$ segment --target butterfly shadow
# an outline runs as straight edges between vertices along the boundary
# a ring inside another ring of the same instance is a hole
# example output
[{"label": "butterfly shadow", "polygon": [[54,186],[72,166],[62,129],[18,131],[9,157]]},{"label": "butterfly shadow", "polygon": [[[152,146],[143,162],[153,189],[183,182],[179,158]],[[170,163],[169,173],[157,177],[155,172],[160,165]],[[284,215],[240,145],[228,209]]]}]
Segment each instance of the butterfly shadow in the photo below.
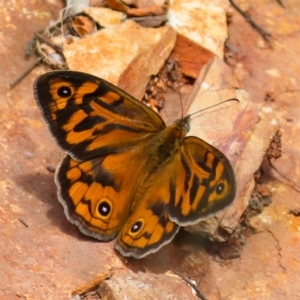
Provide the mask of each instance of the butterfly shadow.
[{"label": "butterfly shadow", "polygon": [[57,189],[54,180],[54,176],[51,174],[31,173],[33,174],[20,175],[15,179],[16,183],[24,189],[28,194],[32,195],[46,205],[48,208],[46,215],[51,221],[53,226],[58,227],[62,232],[66,234],[74,237],[79,240],[88,241],[94,241],[94,239],[84,235],[79,232],[78,228],[70,223],[65,216],[64,211],[62,206],[57,199],[57,195],[56,193]]},{"label": "butterfly shadow", "polygon": [[[127,263],[123,265],[135,272],[151,272],[157,274],[163,274],[171,270],[181,273],[190,278],[196,278],[200,281],[205,276],[211,257],[206,250],[207,240],[198,234],[188,232],[182,227],[174,239],[170,243],[163,247],[157,252],[140,259],[127,258]],[[54,181],[53,174],[47,174],[34,173],[19,176],[15,179],[16,183],[24,189],[29,194],[34,196],[34,199],[38,199],[49,208],[45,214],[51,221],[53,225],[57,227],[64,233],[82,241],[99,242],[99,241],[84,235],[79,231],[77,227],[71,224],[67,219],[64,213],[63,208],[57,199],[56,191],[57,189]],[[119,252],[115,251],[116,255],[122,257]]]},{"label": "butterfly shadow", "polygon": [[196,278],[200,282],[204,277],[207,271],[210,259],[210,255],[206,252],[205,247],[207,240],[198,234],[192,234],[181,228],[179,232],[172,241],[172,242],[162,248],[157,252],[140,259],[129,258],[126,266],[134,272],[149,272],[157,274],[163,274],[171,270],[181,273],[190,278]]}]

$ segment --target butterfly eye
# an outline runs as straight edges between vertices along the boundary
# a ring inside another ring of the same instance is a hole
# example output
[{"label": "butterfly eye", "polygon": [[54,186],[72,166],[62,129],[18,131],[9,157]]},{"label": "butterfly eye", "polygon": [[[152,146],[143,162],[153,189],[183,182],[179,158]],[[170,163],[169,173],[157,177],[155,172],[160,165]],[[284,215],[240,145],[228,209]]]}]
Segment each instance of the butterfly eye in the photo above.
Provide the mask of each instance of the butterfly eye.
[{"label": "butterfly eye", "polygon": [[112,206],[110,201],[106,198],[100,201],[97,208],[98,212],[103,219],[107,219],[110,215],[112,211]]},{"label": "butterfly eye", "polygon": [[139,220],[135,222],[132,226],[130,230],[130,233],[135,234],[136,234],[142,229],[144,225],[144,221],[143,220]]},{"label": "butterfly eye", "polygon": [[61,86],[57,91],[58,96],[62,97],[63,98],[67,98],[71,96],[72,92],[71,88],[67,86]]},{"label": "butterfly eye", "polygon": [[218,184],[217,185],[215,189],[216,193],[219,195],[221,195],[224,191],[225,186],[223,182],[222,182]]}]

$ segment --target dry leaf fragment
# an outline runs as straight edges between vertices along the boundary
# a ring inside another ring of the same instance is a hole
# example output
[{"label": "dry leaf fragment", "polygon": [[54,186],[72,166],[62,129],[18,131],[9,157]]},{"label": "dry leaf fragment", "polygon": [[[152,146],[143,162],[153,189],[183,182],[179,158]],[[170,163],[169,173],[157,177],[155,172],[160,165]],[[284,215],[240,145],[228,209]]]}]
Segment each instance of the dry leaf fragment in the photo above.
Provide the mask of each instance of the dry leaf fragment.
[{"label": "dry leaf fragment", "polygon": [[72,24],[71,27],[76,33],[81,38],[94,33],[97,29],[95,23],[92,18],[82,15],[77,15],[79,16],[75,16],[72,20]]},{"label": "dry leaf fragment", "polygon": [[[136,8],[130,8],[132,7],[126,5],[123,1],[117,0],[107,0],[107,5],[112,9],[124,12],[128,15],[130,16],[134,16],[138,17],[152,15],[162,15],[166,13],[167,7],[164,5],[160,6],[150,3],[147,0],[147,5],[143,7],[144,3],[139,7],[140,6],[136,6]],[[137,2],[136,5],[140,5]]]}]

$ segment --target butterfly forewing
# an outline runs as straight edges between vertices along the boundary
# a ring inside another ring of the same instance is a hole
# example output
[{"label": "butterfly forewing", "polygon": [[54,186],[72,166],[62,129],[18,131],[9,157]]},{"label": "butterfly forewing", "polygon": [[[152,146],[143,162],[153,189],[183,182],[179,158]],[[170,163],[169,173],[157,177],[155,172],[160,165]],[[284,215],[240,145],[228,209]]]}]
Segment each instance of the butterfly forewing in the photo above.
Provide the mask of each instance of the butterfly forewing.
[{"label": "butterfly forewing", "polygon": [[120,152],[137,145],[147,134],[157,132],[164,128],[165,124],[159,115],[120,89],[104,80],[91,75],[79,72],[61,71],[47,73],[39,77],[34,83],[35,97],[42,111],[49,128],[59,145],[73,157],[76,159],[83,160],[92,157],[110,153]]}]

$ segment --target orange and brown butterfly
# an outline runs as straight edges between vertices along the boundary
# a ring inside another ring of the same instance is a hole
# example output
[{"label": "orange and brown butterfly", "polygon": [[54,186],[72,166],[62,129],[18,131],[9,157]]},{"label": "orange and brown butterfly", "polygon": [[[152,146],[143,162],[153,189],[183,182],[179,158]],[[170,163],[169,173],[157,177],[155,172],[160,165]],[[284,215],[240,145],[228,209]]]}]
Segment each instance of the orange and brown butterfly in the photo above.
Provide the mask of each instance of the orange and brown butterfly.
[{"label": "orange and brown butterfly", "polygon": [[56,170],[55,179],[58,190],[58,198],[64,207],[65,214],[70,222],[78,226],[83,233],[103,241],[107,241],[116,238],[115,248],[123,255],[140,258],[156,251],[171,241],[181,226],[193,224],[223,209],[233,201],[236,191],[236,185],[233,170],[228,160],[220,151],[197,137],[186,135],[189,130],[190,116],[178,120],[171,126],[167,126],[158,114],[122,90],[104,80],[85,73],[70,71],[55,71],[43,75],[37,78],[34,84],[35,98],[50,131],[58,144],[66,154]]}]

